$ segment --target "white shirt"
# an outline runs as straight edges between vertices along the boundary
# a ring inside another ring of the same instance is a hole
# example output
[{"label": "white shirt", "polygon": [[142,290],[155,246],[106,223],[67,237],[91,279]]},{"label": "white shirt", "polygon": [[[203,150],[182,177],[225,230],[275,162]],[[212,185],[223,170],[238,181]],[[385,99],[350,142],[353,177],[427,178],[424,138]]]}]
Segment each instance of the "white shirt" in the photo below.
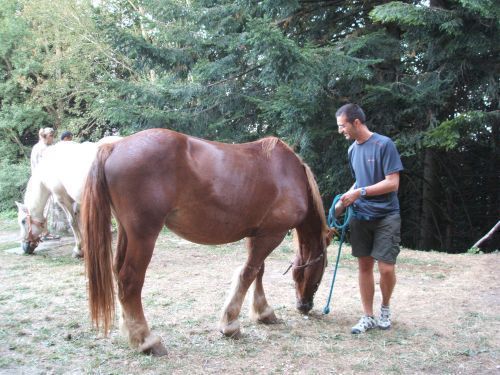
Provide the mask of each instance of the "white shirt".
[{"label": "white shirt", "polygon": [[31,173],[32,171],[32,174],[36,167],[40,162],[42,158],[45,151],[49,146],[44,143],[43,141],[39,141],[38,143],[34,145],[31,154]]}]

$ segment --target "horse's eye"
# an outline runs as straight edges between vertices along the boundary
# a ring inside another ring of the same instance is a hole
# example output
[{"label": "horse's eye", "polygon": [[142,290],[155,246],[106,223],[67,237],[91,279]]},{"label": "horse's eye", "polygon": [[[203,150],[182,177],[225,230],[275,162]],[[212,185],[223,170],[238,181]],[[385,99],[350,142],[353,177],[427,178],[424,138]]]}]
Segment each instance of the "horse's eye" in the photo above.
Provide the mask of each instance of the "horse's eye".
[{"label": "horse's eye", "polygon": [[26,219],[22,219],[21,223],[24,225],[26,223]]}]

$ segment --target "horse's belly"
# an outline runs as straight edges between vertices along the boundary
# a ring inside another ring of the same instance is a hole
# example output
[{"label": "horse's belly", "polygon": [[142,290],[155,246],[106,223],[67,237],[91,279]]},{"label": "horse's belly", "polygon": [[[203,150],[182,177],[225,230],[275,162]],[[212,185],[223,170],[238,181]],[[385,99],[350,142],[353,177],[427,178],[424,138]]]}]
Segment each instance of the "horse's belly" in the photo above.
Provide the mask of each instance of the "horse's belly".
[{"label": "horse's belly", "polygon": [[175,210],[166,220],[165,225],[176,234],[192,242],[203,244],[207,244],[214,245],[234,242],[249,236],[255,235],[258,224],[243,215],[232,215],[225,212],[219,212],[216,208],[207,215],[199,211],[192,211],[188,212],[180,210]]},{"label": "horse's belly", "polygon": [[245,235],[223,235],[218,235],[203,233],[203,230],[196,233],[191,232],[180,229],[167,225],[170,230],[179,236],[191,242],[204,245],[218,245],[230,243],[234,242],[246,237]]}]

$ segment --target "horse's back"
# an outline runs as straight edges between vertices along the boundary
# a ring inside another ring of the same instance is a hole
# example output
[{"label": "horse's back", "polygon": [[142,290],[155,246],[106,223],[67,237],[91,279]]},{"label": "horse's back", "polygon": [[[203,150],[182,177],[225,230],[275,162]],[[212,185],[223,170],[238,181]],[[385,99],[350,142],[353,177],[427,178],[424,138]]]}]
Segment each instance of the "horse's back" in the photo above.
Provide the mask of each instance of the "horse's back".
[{"label": "horse's back", "polygon": [[72,141],[64,141],[56,144],[48,148],[36,172],[49,190],[56,194],[66,194],[73,200],[79,203],[81,198],[82,190],[91,165],[95,158],[97,151],[97,144],[92,142],[77,143]]},{"label": "horse's back", "polygon": [[140,215],[148,216],[149,220],[161,222],[180,235],[194,242],[205,243],[223,243],[230,242],[268,230],[285,230],[293,227],[304,217],[308,204],[308,184],[302,163],[289,147],[274,138],[236,145],[207,141],[164,129],[152,129],[132,135],[113,147],[113,151],[106,162],[105,171],[115,211],[125,222],[141,223]]},{"label": "horse's back", "polygon": [[117,142],[123,139],[123,137],[122,136],[118,136],[115,135],[111,136],[106,136],[96,142],[96,145],[99,147],[105,144],[109,144]]}]

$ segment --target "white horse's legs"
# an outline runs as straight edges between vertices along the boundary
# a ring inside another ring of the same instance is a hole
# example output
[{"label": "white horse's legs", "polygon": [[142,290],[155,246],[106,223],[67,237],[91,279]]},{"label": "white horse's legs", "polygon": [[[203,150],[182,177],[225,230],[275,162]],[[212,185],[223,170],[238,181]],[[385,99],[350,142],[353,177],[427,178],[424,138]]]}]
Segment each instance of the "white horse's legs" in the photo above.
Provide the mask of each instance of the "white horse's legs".
[{"label": "white horse's legs", "polygon": [[79,258],[83,257],[83,253],[81,247],[82,238],[77,217],[78,213],[77,206],[75,206],[73,201],[68,198],[66,199],[56,196],[55,199],[56,201],[65,213],[74,237],[75,241],[75,245],[73,249],[72,256],[76,258]]},{"label": "white horse's legs", "polygon": [[78,258],[83,257],[82,245],[82,235],[80,230],[79,213],[79,204],[73,203],[70,210],[69,210],[71,218],[67,220],[69,220],[70,226],[73,232],[75,240],[75,246],[72,255]]}]

